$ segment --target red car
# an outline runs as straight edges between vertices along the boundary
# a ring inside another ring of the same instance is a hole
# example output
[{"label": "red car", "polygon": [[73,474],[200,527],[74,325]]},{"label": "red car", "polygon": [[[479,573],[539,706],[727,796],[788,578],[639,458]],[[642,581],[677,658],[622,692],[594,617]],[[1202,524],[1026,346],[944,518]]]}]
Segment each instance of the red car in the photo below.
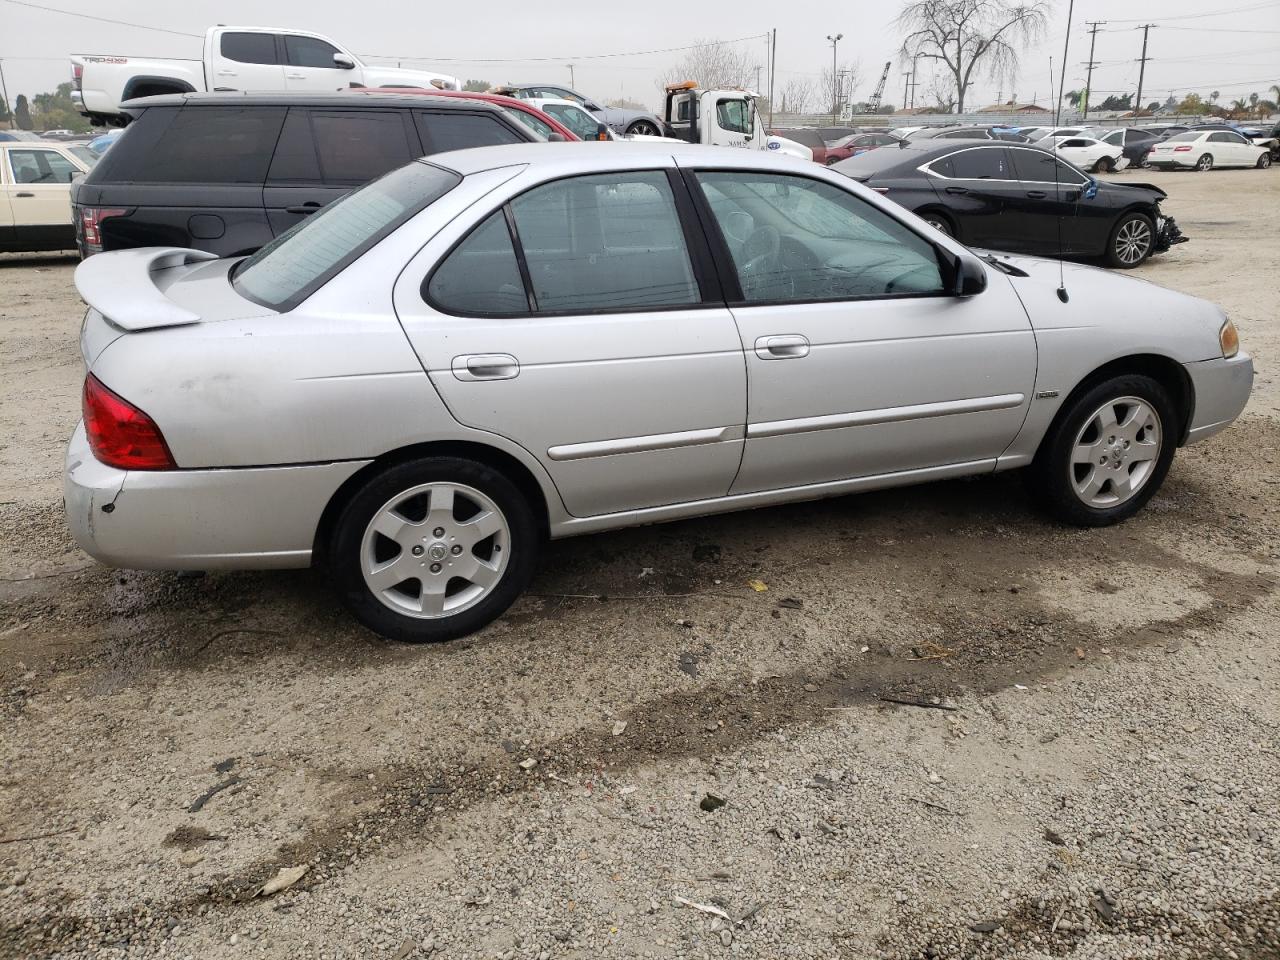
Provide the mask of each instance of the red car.
[{"label": "red car", "polygon": [[[581,139],[568,128],[554,118],[522,100],[507,96],[480,92],[454,91],[420,88],[395,88],[393,92],[399,94],[419,94],[431,96],[465,98],[491,103],[508,109],[517,118],[536,132],[549,138],[551,134],[557,134],[567,141],[577,141]],[[388,93],[387,89],[360,88],[351,92],[362,93]]]},{"label": "red car", "polygon": [[888,146],[898,143],[900,139],[887,133],[863,133],[849,136],[837,141],[827,148],[825,162],[829,165],[883,146]]}]

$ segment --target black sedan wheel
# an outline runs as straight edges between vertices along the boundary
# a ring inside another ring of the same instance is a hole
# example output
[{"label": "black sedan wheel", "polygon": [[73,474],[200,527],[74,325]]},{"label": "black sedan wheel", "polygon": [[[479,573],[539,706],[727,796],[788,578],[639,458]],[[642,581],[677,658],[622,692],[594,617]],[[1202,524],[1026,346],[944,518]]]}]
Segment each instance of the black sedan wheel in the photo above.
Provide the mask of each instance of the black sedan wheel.
[{"label": "black sedan wheel", "polygon": [[1136,267],[1147,259],[1153,250],[1155,237],[1154,225],[1151,219],[1143,213],[1131,212],[1122,216],[1113,230],[1108,245],[1106,257],[1109,266],[1122,269],[1130,269]]},{"label": "black sedan wheel", "polygon": [[627,135],[658,136],[662,134],[653,122],[645,120],[638,120],[629,125],[626,129]]},{"label": "black sedan wheel", "polygon": [[940,215],[931,211],[921,214],[922,219],[931,226],[950,237],[955,237],[955,232],[950,222]]},{"label": "black sedan wheel", "polygon": [[1198,158],[1195,170],[1206,172],[1213,168],[1214,162],[1213,156],[1207,153]]}]

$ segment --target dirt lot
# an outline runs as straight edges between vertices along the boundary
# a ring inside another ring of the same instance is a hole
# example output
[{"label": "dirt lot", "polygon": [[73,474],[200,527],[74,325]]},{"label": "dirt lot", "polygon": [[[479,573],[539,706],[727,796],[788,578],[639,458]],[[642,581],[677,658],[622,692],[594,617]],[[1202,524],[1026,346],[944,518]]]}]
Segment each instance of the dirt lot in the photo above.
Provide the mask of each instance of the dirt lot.
[{"label": "dirt lot", "polygon": [[[62,447],[78,416],[80,307],[67,258],[0,259],[0,638],[0,955],[7,957],[496,957],[1183,958],[1280,956],[1280,605],[1278,320],[1280,172],[1146,175],[1171,193],[1166,205],[1192,240],[1140,269],[1140,276],[1226,304],[1260,367],[1254,399],[1236,428],[1179,454],[1166,487],[1138,520],[1101,532],[1059,528],[1031,512],[1016,475],[978,479],[603,535],[553,544],[530,593],[498,624],[467,640],[423,649],[390,645],[354,626],[317,577],[305,572],[188,577],[106,571],[75,550],[64,528],[59,497]],[[304,877],[275,896],[253,896],[279,869],[307,866]]]}]

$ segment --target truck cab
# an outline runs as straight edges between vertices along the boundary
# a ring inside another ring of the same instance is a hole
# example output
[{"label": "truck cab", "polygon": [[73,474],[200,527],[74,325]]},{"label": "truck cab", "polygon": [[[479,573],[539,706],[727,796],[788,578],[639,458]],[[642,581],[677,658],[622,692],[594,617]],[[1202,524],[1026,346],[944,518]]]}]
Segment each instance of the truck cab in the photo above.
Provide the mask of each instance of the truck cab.
[{"label": "truck cab", "polygon": [[768,150],[783,153],[811,161],[815,156],[810,148],[793,140],[766,133],[757,108],[758,94],[744,89],[702,90],[693,80],[667,85],[663,120],[669,137],[691,143],[725,146],[751,150]]}]

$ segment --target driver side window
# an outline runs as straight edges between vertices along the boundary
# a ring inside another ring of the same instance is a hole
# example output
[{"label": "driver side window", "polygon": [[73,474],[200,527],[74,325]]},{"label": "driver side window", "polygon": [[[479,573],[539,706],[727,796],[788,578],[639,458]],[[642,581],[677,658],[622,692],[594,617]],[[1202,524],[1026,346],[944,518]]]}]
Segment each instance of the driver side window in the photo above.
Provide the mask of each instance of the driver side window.
[{"label": "driver side window", "polygon": [[942,295],[944,287],[938,254],[930,243],[887,214],[835,185],[799,176],[731,171],[709,171],[696,174],[731,256],[745,303],[768,303]]}]

